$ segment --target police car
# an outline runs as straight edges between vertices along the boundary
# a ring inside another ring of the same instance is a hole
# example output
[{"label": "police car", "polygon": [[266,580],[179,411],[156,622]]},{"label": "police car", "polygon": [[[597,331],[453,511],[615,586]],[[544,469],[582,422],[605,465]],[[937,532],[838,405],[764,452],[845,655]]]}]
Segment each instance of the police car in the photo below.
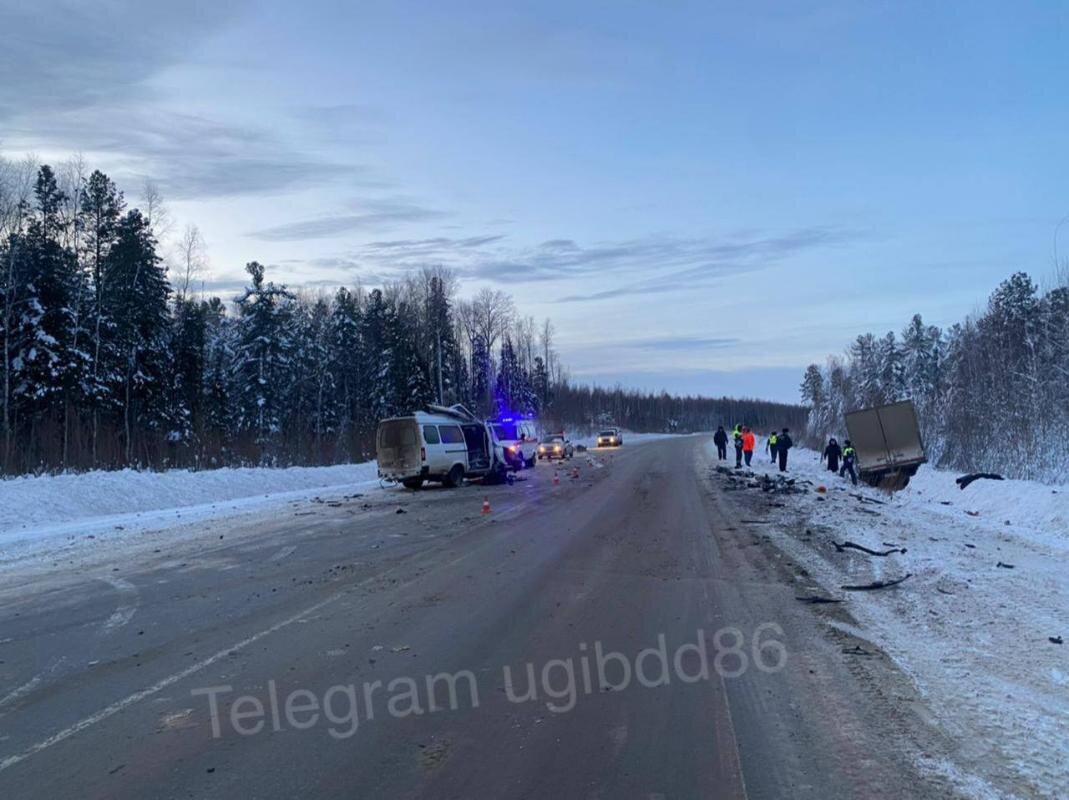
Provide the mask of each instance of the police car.
[{"label": "police car", "polygon": [[509,416],[487,421],[487,426],[491,433],[497,454],[504,464],[513,469],[529,468],[535,466],[537,458],[538,438],[533,420],[525,418]]}]

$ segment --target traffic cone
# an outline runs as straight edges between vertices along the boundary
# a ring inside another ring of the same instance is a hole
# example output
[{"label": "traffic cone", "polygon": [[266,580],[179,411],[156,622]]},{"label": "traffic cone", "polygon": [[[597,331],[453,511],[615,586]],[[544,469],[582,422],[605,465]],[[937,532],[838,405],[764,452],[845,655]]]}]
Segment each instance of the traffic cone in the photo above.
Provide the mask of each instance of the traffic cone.
[{"label": "traffic cone", "polygon": [[488,496],[484,496],[482,507],[482,514],[487,514],[491,513],[491,509],[490,502]]},{"label": "traffic cone", "polygon": [[559,473],[555,470],[553,477],[553,484],[555,485],[559,485],[560,483]]}]

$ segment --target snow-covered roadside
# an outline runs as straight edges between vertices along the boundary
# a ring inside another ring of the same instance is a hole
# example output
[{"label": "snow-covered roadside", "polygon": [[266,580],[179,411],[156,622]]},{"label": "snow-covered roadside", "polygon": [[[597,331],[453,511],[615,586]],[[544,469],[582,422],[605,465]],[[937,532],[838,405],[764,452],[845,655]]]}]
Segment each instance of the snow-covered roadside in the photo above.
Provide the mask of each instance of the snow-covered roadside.
[{"label": "snow-covered roadside", "polygon": [[175,470],[164,472],[139,472],[131,470],[20,478],[0,481],[0,563],[38,553],[46,555],[82,536],[106,536],[110,545],[119,544],[125,538],[141,532],[265,510],[322,493],[367,492],[379,489],[374,461],[360,464],[286,469],[254,468],[223,469],[199,472]]},{"label": "snow-covered roadside", "polygon": [[[850,632],[880,647],[913,679],[936,721],[959,745],[951,761],[932,759],[921,765],[958,783],[964,793],[978,797],[1069,797],[1069,647],[1050,642],[1048,637],[1069,636],[1069,487],[1053,487],[1025,481],[978,481],[959,491],[952,474],[923,467],[907,489],[891,497],[863,485],[856,488],[822,468],[817,453],[797,448],[791,453],[790,476],[825,486],[828,494],[775,495],[784,508],[769,507],[768,514],[782,525],[767,526],[777,545],[805,567],[830,595],[842,599],[862,629]],[[900,577],[910,572],[913,577],[891,590],[844,593],[839,586]],[[879,558],[849,550],[837,552],[831,541],[849,540],[876,550],[903,546],[908,552]],[[773,473],[767,457],[759,453],[753,471]]]}]

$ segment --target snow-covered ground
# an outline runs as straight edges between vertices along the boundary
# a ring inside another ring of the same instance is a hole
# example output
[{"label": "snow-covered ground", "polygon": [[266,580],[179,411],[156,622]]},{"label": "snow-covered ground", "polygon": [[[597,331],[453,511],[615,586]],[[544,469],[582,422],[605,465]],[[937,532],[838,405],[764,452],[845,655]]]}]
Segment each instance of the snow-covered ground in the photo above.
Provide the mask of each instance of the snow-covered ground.
[{"label": "snow-covered ground", "polygon": [[0,480],[0,564],[33,554],[46,556],[81,538],[118,545],[125,538],[144,531],[164,529],[203,520],[257,512],[322,493],[366,492],[379,490],[374,461],[361,464],[303,468],[230,468],[198,472],[175,470],[163,472],[116,471],[19,478]]},{"label": "snow-covered ground", "polygon": [[[979,480],[960,491],[953,474],[923,467],[907,488],[892,497],[863,485],[856,487],[823,469],[817,453],[798,448],[791,451],[789,476],[825,486],[829,491],[782,496],[783,507],[768,510],[783,525],[767,526],[777,545],[805,567],[828,594],[842,599],[862,630],[848,631],[880,647],[913,679],[939,726],[959,744],[952,760],[932,758],[921,765],[956,781],[964,793],[981,798],[1069,797],[1069,646],[1050,642],[1049,637],[1069,636],[1069,488],[1028,482]],[[900,577],[910,572],[912,577],[892,590],[844,593],[839,586]],[[837,552],[831,541],[849,540],[876,550],[903,546],[908,552],[879,558],[851,550]],[[757,453],[754,471],[773,473],[768,457]]]}]

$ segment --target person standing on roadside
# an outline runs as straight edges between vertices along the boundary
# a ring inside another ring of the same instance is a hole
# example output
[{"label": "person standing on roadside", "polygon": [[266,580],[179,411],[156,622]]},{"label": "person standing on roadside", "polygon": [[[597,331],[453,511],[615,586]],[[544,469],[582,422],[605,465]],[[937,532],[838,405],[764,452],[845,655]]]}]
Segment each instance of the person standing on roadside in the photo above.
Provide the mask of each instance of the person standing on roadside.
[{"label": "person standing on roadside", "polygon": [[736,424],[732,436],[735,450],[736,462],[736,468],[742,468],[743,452],[742,443],[743,427],[741,424]]},{"label": "person standing on roadside", "polygon": [[719,425],[714,436],[714,443],[716,444],[717,450],[718,460],[722,461],[727,459],[727,446],[728,438],[723,425]]},{"label": "person standing on roadside", "polygon": [[766,451],[770,453],[771,464],[775,464],[777,462],[778,454],[778,438],[776,432],[772,431],[768,437],[766,445]]},{"label": "person standing on roadside", "polygon": [[855,469],[856,461],[856,451],[853,447],[851,442],[848,438],[844,443],[843,453],[843,463],[839,471],[840,478],[846,473],[849,472],[853,485],[857,485],[858,481]]},{"label": "person standing on roadside", "polygon": [[750,466],[752,459],[756,443],[756,437],[749,427],[743,428],[742,443],[743,452],[746,466]]},{"label": "person standing on roadside", "polygon": [[783,428],[781,433],[777,438],[777,445],[779,465],[779,471],[783,472],[787,471],[788,452],[793,445],[793,441],[790,436],[788,428]]},{"label": "person standing on roadside", "polygon": [[832,472],[838,472],[840,459],[842,456],[843,452],[835,437],[831,437],[822,455],[822,461],[827,460],[827,469]]}]

